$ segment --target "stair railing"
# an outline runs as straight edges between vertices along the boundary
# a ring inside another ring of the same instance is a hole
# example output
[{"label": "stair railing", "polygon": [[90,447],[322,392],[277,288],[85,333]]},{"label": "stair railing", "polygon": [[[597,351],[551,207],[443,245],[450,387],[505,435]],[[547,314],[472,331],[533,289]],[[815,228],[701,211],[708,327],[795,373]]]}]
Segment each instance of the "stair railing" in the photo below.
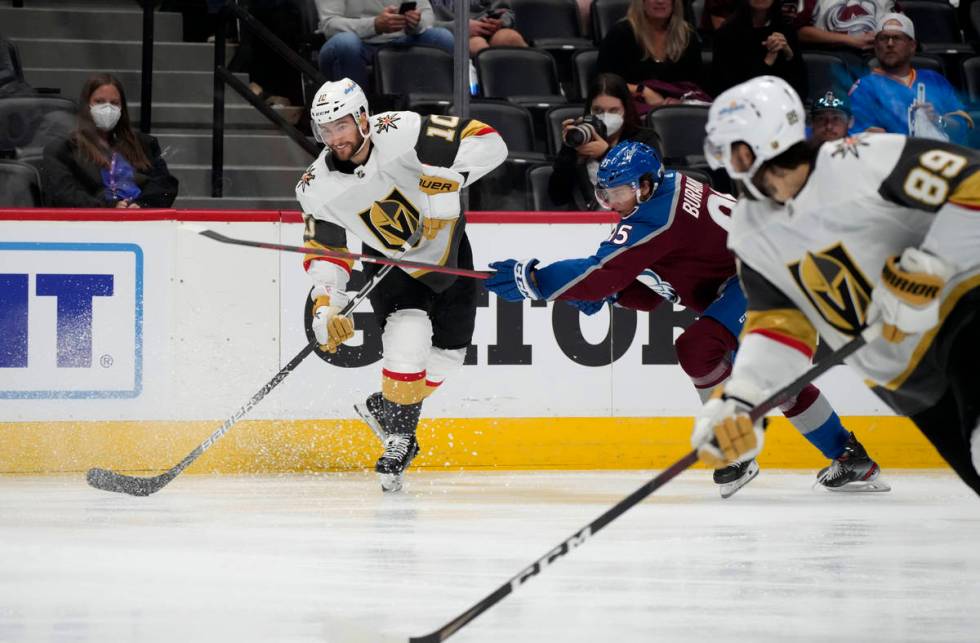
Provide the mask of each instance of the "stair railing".
[{"label": "stair railing", "polygon": [[259,38],[296,70],[314,80],[318,87],[327,81],[317,68],[294,51],[245,9],[229,0],[221,10],[216,28],[213,101],[211,193],[216,199],[223,196],[224,149],[223,142],[225,126],[225,85],[229,86],[260,112],[272,123],[314,157],[319,154],[319,149],[310,139],[252,92],[249,87],[226,68],[227,22],[237,18],[240,29],[246,29]]}]

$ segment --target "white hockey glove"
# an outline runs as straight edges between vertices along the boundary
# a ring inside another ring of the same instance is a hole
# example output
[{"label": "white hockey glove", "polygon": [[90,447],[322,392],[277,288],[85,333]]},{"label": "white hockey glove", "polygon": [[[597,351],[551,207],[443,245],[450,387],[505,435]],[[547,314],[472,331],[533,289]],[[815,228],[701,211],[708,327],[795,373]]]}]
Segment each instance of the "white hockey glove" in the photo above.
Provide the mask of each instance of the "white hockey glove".
[{"label": "white hockey glove", "polygon": [[724,393],[708,401],[696,416],[691,441],[692,447],[698,450],[699,459],[711,468],[718,469],[735,463],[753,460],[762,450],[764,438],[761,419],[753,424],[748,415],[749,410],[764,399],[763,394],[753,383],[743,380],[731,380],[724,387]]},{"label": "white hockey glove", "polygon": [[448,226],[460,216],[460,190],[465,182],[465,177],[460,173],[449,168],[427,165],[422,164],[424,173],[419,180],[419,189],[428,196],[428,204],[423,222],[423,234],[426,239],[434,239],[444,227]]},{"label": "white hockey glove", "polygon": [[337,315],[348,302],[349,298],[344,291],[324,286],[315,286],[310,294],[313,301],[313,319],[311,323],[312,330],[321,350],[332,353],[336,351],[338,346],[354,336],[354,323],[350,317]]},{"label": "white hockey glove", "polygon": [[899,343],[908,335],[926,332],[938,324],[939,316],[940,295],[946,282],[954,273],[953,267],[944,260],[916,248],[911,247],[905,249],[900,257],[889,258],[883,268],[880,281],[872,291],[872,304],[869,308],[868,315],[869,322],[882,321],[882,338],[890,342]]}]

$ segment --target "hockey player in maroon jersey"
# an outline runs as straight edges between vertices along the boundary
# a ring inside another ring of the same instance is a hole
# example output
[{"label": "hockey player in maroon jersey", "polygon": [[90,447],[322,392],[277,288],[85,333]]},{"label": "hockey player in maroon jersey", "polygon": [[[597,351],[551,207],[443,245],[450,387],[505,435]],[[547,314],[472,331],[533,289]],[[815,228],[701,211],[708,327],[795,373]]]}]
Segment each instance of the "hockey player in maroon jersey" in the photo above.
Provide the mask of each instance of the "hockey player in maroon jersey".
[{"label": "hockey player in maroon jersey", "polygon": [[[725,247],[734,199],[677,172],[666,172],[655,150],[639,142],[623,142],[610,151],[598,170],[597,199],[623,217],[614,231],[592,257],[564,260],[541,267],[536,259],[521,261],[510,259],[489,264],[497,272],[485,282],[488,289],[510,302],[523,299],[566,300],[589,314],[599,311],[606,300],[627,308],[650,311],[664,301],[679,303],[701,315],[674,343],[680,365],[691,379],[702,401],[730,375],[747,304],[737,278],[734,255]],[[888,491],[888,486],[878,479],[879,469],[816,387],[811,385],[781,407],[786,418],[831,461],[843,459],[861,465],[850,469],[860,474],[839,478],[827,475],[837,467],[825,467],[818,476],[818,483],[831,490]],[[714,477],[722,496],[727,498],[758,475],[758,466],[753,459],[715,470]]]}]

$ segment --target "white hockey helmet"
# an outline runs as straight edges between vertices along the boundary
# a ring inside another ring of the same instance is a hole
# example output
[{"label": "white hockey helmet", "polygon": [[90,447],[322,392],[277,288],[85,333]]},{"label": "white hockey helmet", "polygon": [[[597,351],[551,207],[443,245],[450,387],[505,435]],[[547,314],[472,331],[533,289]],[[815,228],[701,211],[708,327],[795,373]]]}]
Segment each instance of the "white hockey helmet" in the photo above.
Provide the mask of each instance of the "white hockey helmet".
[{"label": "white hockey helmet", "polygon": [[[802,101],[794,89],[783,79],[773,76],[761,76],[732,87],[717,97],[710,107],[704,144],[705,158],[712,169],[724,168],[733,179],[741,180],[757,198],[764,197],[752,185],[751,179],[763,163],[781,154],[798,142],[805,140],[805,111]],[[735,142],[743,142],[751,148],[755,156],[752,166],[741,173],[732,167],[731,147]]]},{"label": "white hockey helmet", "polygon": [[[367,98],[360,86],[349,78],[345,78],[337,81],[329,81],[323,84],[315,95],[311,109],[311,115],[314,125],[313,130],[315,139],[319,142],[323,143],[319,130],[319,126],[351,115],[360,131],[360,114],[369,115],[369,108]],[[360,132],[367,139],[370,134],[370,128]]]}]

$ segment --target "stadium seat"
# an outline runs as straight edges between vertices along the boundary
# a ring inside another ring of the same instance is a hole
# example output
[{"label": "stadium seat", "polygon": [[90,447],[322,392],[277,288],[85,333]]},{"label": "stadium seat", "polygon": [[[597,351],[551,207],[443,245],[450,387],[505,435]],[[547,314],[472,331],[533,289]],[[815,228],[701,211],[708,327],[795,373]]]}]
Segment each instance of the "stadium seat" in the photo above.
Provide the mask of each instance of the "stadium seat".
[{"label": "stadium seat", "polygon": [[685,175],[690,178],[710,186],[712,185],[712,178],[706,171],[690,168],[667,168],[668,170],[672,170]]},{"label": "stadium seat", "polygon": [[611,27],[620,20],[625,19],[630,0],[593,0],[591,13],[593,30],[593,37],[597,45],[605,37]]},{"label": "stadium seat", "polygon": [[578,52],[572,57],[573,75],[573,85],[578,99],[585,99],[592,83],[597,74],[597,68],[598,50],[592,49]]},{"label": "stadium seat", "polygon": [[703,144],[709,107],[702,105],[669,105],[652,109],[647,116],[647,125],[656,131],[661,140],[664,164],[685,167],[704,164]]},{"label": "stadium seat", "polygon": [[563,121],[569,118],[577,118],[583,115],[584,111],[584,104],[569,104],[552,108],[546,112],[545,119],[547,126],[547,142],[549,154],[557,155],[560,151],[562,146],[561,135]]},{"label": "stadium seat", "polygon": [[908,0],[901,2],[902,11],[912,20],[915,27],[916,38],[924,51],[928,52],[949,50],[954,53],[966,48],[963,44],[962,34],[957,19],[956,10],[948,4],[926,0]]},{"label": "stadium seat", "polygon": [[39,172],[32,165],[13,160],[0,160],[0,207],[38,207],[42,205],[41,198],[41,184]]},{"label": "stadium seat", "polygon": [[970,105],[980,105],[980,57],[974,57],[963,61],[962,68],[966,97]]},{"label": "stadium seat", "polygon": [[804,101],[821,96],[829,90],[842,94],[846,93],[852,84],[853,80],[843,60],[835,55],[823,52],[805,51],[802,54],[807,70],[809,90],[809,95],[802,97]]},{"label": "stadium seat", "polygon": [[511,0],[511,6],[516,16],[516,28],[534,48],[546,50],[577,49],[584,49],[593,47],[592,41],[583,37],[580,31],[577,0]]},{"label": "stadium seat", "polygon": [[14,74],[14,79],[24,83],[24,76],[23,69],[19,53],[15,45],[10,41],[0,38],[0,44],[3,48],[3,56],[8,59]]},{"label": "stadium seat", "polygon": [[567,102],[561,91],[555,61],[548,52],[528,48],[506,47],[491,47],[481,51],[473,58],[478,74],[482,93],[485,97],[504,99],[520,105],[546,108]]},{"label": "stadium seat", "polygon": [[545,156],[535,150],[535,140],[532,116],[526,108],[505,101],[495,100],[473,100],[470,105],[470,116],[487,124],[496,129],[507,144],[510,158],[519,162],[538,161],[545,161]]},{"label": "stadium seat", "polygon": [[15,96],[0,98],[0,151],[7,152],[13,151],[17,157],[40,156],[44,146],[51,141],[66,137],[75,128],[77,108],[75,102],[65,97],[37,95],[38,96]]},{"label": "stadium seat", "polygon": [[527,209],[533,211],[562,211],[570,209],[568,204],[562,205],[555,204],[549,196],[548,187],[550,179],[553,173],[553,166],[546,165],[529,168],[527,178],[529,186],[527,204]]},{"label": "stadium seat", "polygon": [[377,93],[402,97],[406,104],[427,101],[450,100],[453,92],[453,60],[451,54],[437,47],[421,45],[413,46],[387,46],[379,48],[376,54],[374,64],[375,88]]}]

